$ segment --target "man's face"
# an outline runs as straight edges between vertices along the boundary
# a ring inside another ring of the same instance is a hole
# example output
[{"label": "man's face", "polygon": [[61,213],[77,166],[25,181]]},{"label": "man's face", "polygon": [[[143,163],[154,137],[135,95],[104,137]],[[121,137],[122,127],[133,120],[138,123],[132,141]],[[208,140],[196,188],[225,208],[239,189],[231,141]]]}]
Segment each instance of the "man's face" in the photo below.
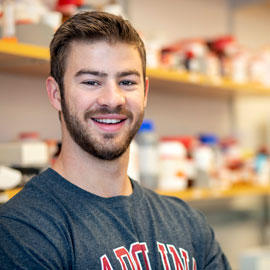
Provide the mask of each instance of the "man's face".
[{"label": "man's face", "polygon": [[106,160],[112,160],[117,158],[125,152],[142,122],[148,89],[148,80],[144,86],[144,79],[142,73],[142,64],[139,53],[135,46],[124,43],[120,43],[110,44],[104,41],[98,41],[93,43],[81,42],[73,42],[69,50],[64,77],[64,97],[61,101],[62,112],[64,117],[64,132],[68,132],[77,145],[86,152],[98,158]]}]

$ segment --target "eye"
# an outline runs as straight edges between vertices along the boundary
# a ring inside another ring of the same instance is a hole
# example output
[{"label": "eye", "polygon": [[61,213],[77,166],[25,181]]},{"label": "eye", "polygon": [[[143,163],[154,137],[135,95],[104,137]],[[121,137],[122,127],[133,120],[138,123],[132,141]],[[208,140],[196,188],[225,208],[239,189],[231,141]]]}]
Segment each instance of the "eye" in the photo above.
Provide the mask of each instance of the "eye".
[{"label": "eye", "polygon": [[81,83],[87,85],[92,86],[98,86],[101,84],[99,82],[91,80],[86,80],[88,81],[84,81]]},{"label": "eye", "polygon": [[120,82],[120,85],[131,86],[136,84],[136,82],[134,81],[128,80],[124,80]]}]

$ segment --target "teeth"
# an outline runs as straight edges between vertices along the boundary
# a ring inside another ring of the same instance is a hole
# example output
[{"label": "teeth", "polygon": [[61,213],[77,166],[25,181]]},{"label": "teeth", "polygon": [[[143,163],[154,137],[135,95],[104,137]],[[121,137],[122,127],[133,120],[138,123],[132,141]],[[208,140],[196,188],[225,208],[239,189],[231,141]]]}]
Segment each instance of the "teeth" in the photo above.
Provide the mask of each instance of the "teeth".
[{"label": "teeth", "polygon": [[122,121],[118,119],[94,119],[96,122],[108,124],[114,124],[119,123]]}]

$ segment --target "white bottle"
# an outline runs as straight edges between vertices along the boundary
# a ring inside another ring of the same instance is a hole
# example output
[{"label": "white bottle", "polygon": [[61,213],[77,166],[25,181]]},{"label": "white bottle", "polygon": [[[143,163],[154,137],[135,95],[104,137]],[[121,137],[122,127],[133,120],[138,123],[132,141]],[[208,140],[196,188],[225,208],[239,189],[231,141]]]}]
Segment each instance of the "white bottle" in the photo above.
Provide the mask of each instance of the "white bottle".
[{"label": "white bottle", "polygon": [[3,25],[2,36],[4,38],[14,38],[15,36],[15,9],[13,0],[6,0],[4,1],[3,2],[3,10],[2,27]]},{"label": "white bottle", "polygon": [[208,188],[212,186],[215,181],[214,177],[213,176],[217,170],[218,166],[218,156],[216,152],[215,154],[215,150],[217,142],[217,137],[214,135],[209,135],[201,135],[199,139],[200,139],[200,144],[194,149],[193,154],[194,164],[196,172],[196,177],[195,186],[198,187],[206,187]]},{"label": "white bottle", "polygon": [[154,123],[150,120],[144,120],[140,129],[135,138],[138,144],[139,148],[139,158],[140,180],[141,184],[146,187],[153,189],[157,188],[158,180],[159,157],[158,154],[158,140],[156,134],[154,130]]},{"label": "white bottle", "polygon": [[160,176],[158,188],[162,190],[183,190],[187,188],[187,159],[186,161],[187,152],[184,145],[179,141],[172,138],[172,139],[167,138],[163,138],[160,143],[159,147],[160,161]]},{"label": "white bottle", "polygon": [[140,178],[139,171],[139,147],[135,140],[132,140],[131,144],[130,145],[129,161],[127,173],[128,175],[131,179],[139,181],[139,176]]}]

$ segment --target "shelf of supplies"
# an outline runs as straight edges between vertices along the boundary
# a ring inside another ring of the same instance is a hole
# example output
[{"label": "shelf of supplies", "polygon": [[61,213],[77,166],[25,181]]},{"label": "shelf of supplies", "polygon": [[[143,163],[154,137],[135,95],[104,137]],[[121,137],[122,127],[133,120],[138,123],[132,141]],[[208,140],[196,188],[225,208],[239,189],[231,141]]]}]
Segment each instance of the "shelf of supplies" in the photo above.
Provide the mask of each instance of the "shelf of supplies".
[{"label": "shelf of supplies", "polygon": [[[151,89],[173,90],[183,92],[196,93],[231,94],[239,93],[240,94],[257,94],[270,95],[270,87],[265,87],[259,84],[253,83],[237,83],[225,78],[215,79],[209,79],[209,77],[202,74],[197,74],[186,72],[182,72],[160,68],[147,68],[147,74],[150,78],[150,83]],[[0,72],[4,72],[20,74],[25,74],[39,76],[47,76],[49,73],[49,49],[45,47],[8,41],[0,40]]]},{"label": "shelf of supplies", "polygon": [[209,189],[205,188],[203,189],[199,188],[195,188],[181,191],[169,191],[157,190],[158,193],[162,195],[177,197],[187,201],[202,200],[218,199],[235,197],[240,196],[244,196],[263,195],[270,196],[270,186],[256,186],[241,185],[226,189]]},{"label": "shelf of supplies", "polygon": [[12,55],[22,57],[34,58],[40,60],[49,60],[49,49],[46,47],[39,46],[14,42],[12,41],[8,41],[0,40],[0,50],[1,56],[4,54],[8,55]]},{"label": "shelf of supplies", "polygon": [[13,189],[0,192],[0,204],[3,203],[7,202],[10,199],[14,196],[20,191],[23,189],[21,188],[15,188]]},{"label": "shelf of supplies", "polygon": [[[177,197],[187,201],[205,200],[229,198],[241,196],[270,196],[270,186],[256,186],[241,185],[226,189],[206,189],[208,188],[200,189],[191,189],[180,191],[171,191],[157,190],[157,194],[158,193],[162,195]],[[1,192],[0,193],[0,203],[4,203],[18,193],[22,188],[17,188]]]},{"label": "shelf of supplies", "polygon": [[49,49],[46,47],[37,46],[35,45],[25,44],[0,40],[0,72],[20,74],[26,75],[43,76],[47,76],[49,72]]},{"label": "shelf of supplies", "polygon": [[154,81],[154,86],[165,90],[167,89],[171,89],[187,91],[199,91],[208,93],[219,94],[247,94],[266,95],[270,95],[270,87],[266,87],[258,83],[238,83],[226,78],[210,78],[203,74],[198,74],[186,72],[182,72],[178,71],[159,68],[147,68],[147,75],[151,78],[150,85],[153,85]]}]

